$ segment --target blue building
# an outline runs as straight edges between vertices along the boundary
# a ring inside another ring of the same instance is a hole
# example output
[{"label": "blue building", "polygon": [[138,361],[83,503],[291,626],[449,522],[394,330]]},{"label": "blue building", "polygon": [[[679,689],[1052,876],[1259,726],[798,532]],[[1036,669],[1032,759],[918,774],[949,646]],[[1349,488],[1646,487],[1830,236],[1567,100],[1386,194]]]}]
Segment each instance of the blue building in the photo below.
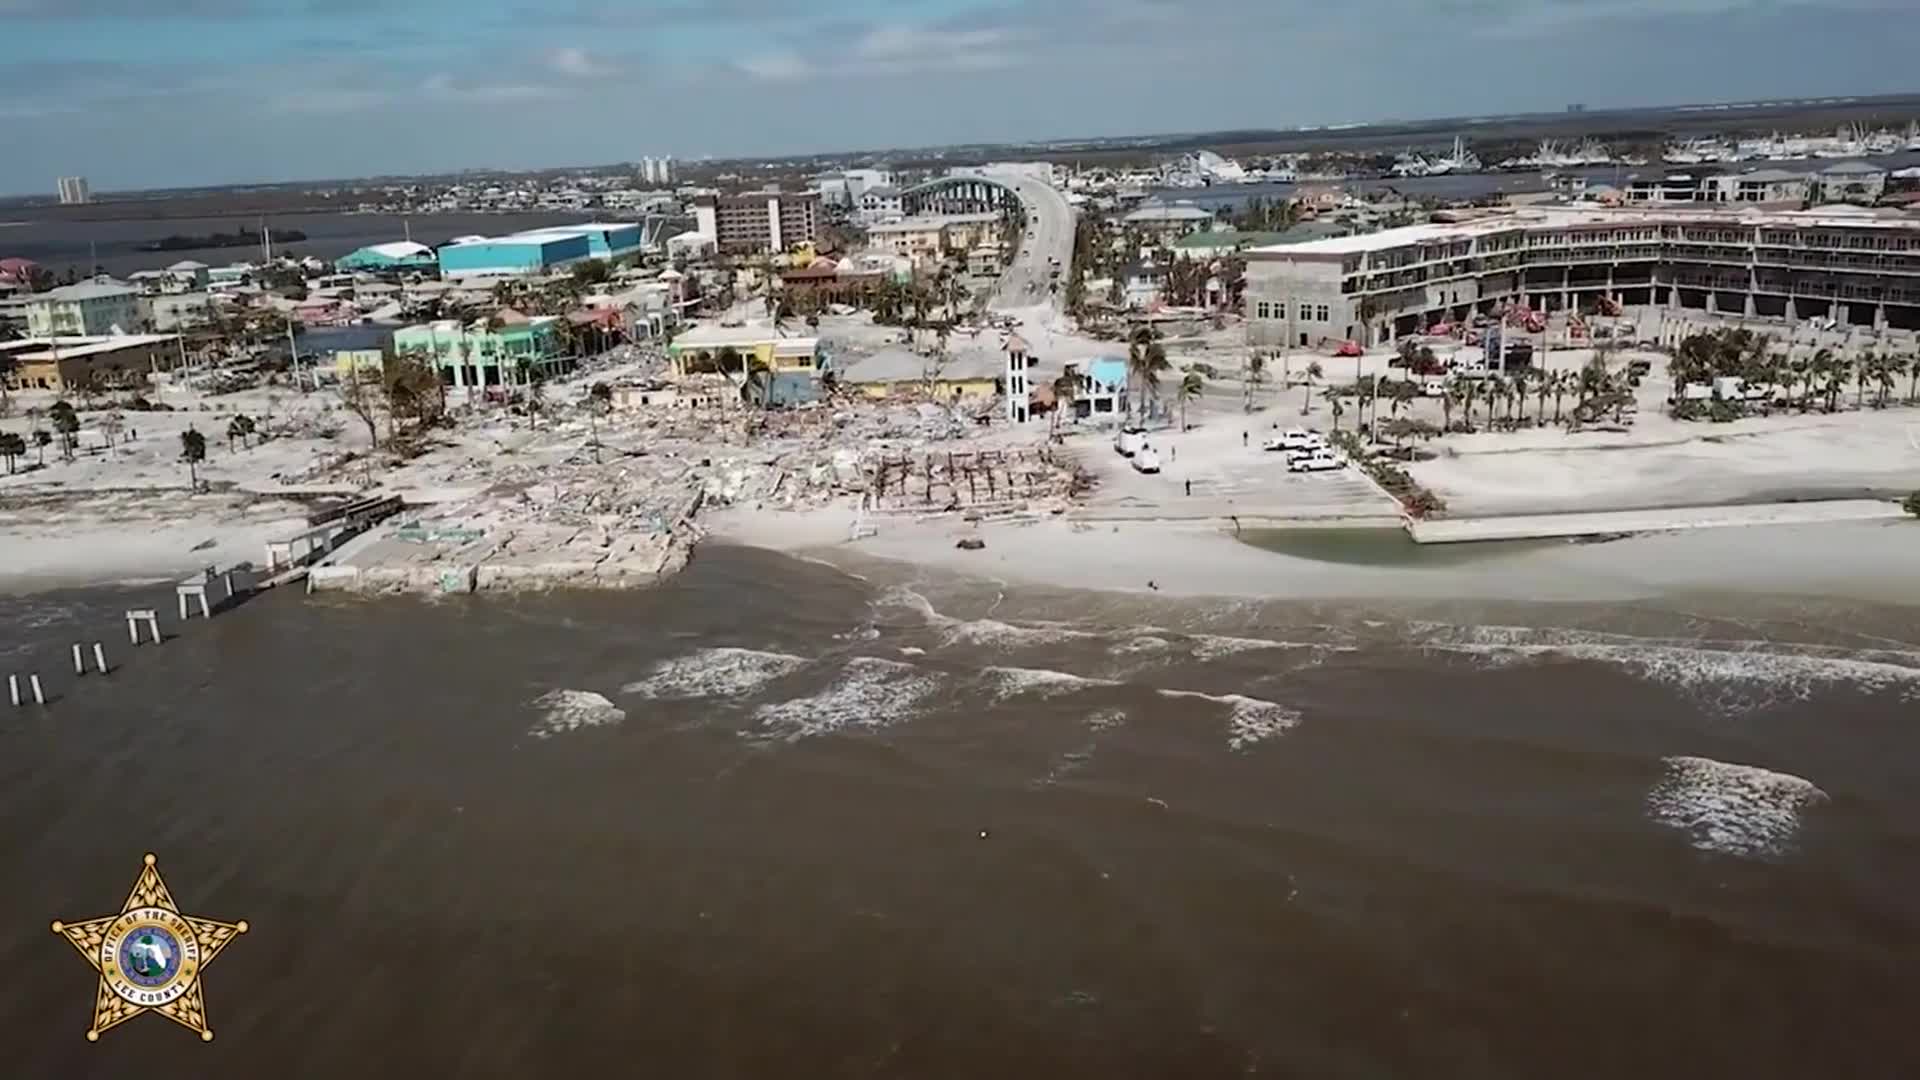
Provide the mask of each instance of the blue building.
[{"label": "blue building", "polygon": [[637,252],[641,249],[643,241],[642,225],[629,223],[587,223],[576,225],[547,227],[514,234],[514,239],[582,234],[588,239],[590,258],[612,259]]},{"label": "blue building", "polygon": [[450,244],[440,249],[438,257],[441,274],[446,278],[542,274],[592,257],[590,240],[586,234],[575,232],[544,232],[496,238],[479,238]]},{"label": "blue building", "polygon": [[428,246],[408,241],[401,241],[363,247],[335,261],[336,269],[344,272],[365,271],[373,273],[435,270],[437,263],[435,252]]}]

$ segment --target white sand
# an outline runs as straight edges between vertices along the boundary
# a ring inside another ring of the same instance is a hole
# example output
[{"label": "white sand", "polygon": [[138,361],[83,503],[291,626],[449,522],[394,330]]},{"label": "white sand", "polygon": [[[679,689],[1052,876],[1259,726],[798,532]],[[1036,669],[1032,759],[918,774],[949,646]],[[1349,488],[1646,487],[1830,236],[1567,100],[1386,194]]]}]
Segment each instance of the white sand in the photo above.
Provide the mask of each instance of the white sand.
[{"label": "white sand", "polygon": [[[878,535],[846,543],[847,510],[805,513],[737,511],[711,519],[714,538],[834,560],[837,555],[877,557],[1004,583],[1147,593],[1181,596],[1547,600],[1627,600],[1693,587],[1760,593],[1811,593],[1893,603],[1920,603],[1920,522],[1848,523],[1708,530],[1642,536],[1601,544],[1550,543],[1463,564],[1414,567],[1344,565],[1275,553],[1241,543],[1215,527],[1190,523],[1076,524],[1056,519],[1033,524],[970,525],[958,520],[882,523]],[[985,539],[985,550],[959,550],[953,545],[961,536]]]}]

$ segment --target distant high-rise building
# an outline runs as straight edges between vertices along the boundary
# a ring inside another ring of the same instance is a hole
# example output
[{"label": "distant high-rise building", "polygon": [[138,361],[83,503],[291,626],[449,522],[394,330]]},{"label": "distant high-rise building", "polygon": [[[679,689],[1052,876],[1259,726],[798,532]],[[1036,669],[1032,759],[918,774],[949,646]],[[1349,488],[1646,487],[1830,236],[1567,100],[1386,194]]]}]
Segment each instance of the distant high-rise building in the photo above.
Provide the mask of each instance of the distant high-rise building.
[{"label": "distant high-rise building", "polygon": [[674,159],[670,156],[658,157],[642,157],[639,162],[639,175],[641,180],[648,183],[669,184],[673,183]]},{"label": "distant high-rise building", "polygon": [[57,182],[59,202],[63,205],[87,204],[90,200],[90,191],[87,180],[82,176],[60,177]]}]

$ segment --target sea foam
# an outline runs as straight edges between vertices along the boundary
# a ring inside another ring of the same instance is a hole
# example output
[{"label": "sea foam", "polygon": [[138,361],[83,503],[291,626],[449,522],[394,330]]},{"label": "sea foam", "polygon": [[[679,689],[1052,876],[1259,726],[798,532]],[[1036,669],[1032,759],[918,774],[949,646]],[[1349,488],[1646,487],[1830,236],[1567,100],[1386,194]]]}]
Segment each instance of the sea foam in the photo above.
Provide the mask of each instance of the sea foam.
[{"label": "sea foam", "polygon": [[1553,656],[1613,665],[1646,680],[1670,686],[1723,713],[1739,713],[1783,701],[1808,699],[1815,691],[1842,687],[1865,691],[1898,690],[1904,700],[1920,700],[1920,652],[1879,649],[1864,650],[1814,644],[1769,641],[1654,638],[1567,629],[1496,626],[1457,627],[1418,623],[1413,629],[1419,643],[1430,649],[1475,656],[1483,666],[1502,667]]},{"label": "sea foam", "polygon": [[1662,759],[1667,773],[1646,796],[1646,811],[1654,822],[1685,832],[1695,848],[1740,856],[1780,855],[1791,847],[1803,810],[1828,801],[1827,795],[1807,779],[1752,766],[1739,765],[1700,757],[1679,756]]},{"label": "sea foam", "polygon": [[805,658],[789,654],[736,648],[708,648],[656,664],[646,678],[624,685],[622,692],[648,698],[736,697],[751,695],[773,681],[792,673],[808,663]]},{"label": "sea foam", "polygon": [[761,706],[753,713],[763,737],[793,742],[850,728],[880,729],[913,718],[921,704],[941,687],[940,676],[914,665],[875,657],[855,657],[847,661],[832,684],[811,696]]},{"label": "sea foam", "polygon": [[547,739],[555,735],[586,728],[620,724],[626,717],[626,713],[601,694],[583,690],[562,689],[551,691],[535,699],[531,704],[542,713],[528,733],[532,738]]},{"label": "sea foam", "polygon": [[1092,687],[1119,685],[1111,680],[1092,678],[1054,670],[994,666],[982,669],[981,675],[991,701],[996,703],[1015,696],[1028,695],[1048,698],[1061,696]]},{"label": "sea foam", "polygon": [[1157,692],[1164,697],[1178,699],[1199,699],[1228,706],[1229,748],[1237,752],[1280,735],[1297,725],[1302,717],[1297,711],[1271,701],[1236,694],[1214,695],[1191,691],[1162,689]]}]

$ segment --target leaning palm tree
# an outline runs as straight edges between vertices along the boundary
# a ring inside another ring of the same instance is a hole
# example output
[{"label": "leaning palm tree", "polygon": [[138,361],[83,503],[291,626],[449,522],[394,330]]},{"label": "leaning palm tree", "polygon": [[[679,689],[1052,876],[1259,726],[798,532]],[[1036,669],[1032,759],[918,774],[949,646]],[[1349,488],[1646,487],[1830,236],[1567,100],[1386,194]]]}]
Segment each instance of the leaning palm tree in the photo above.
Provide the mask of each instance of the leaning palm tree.
[{"label": "leaning palm tree", "polygon": [[1324,373],[1321,365],[1317,360],[1310,363],[1306,370],[1306,380],[1301,411],[1301,416],[1307,416],[1310,411],[1310,401],[1314,386],[1322,377]]},{"label": "leaning palm tree", "polygon": [[1340,421],[1344,413],[1345,409],[1341,399],[1344,392],[1342,388],[1335,386],[1330,386],[1325,390],[1323,395],[1330,405],[1332,431],[1338,432],[1340,425]]},{"label": "leaning palm tree", "polygon": [[1187,405],[1189,401],[1202,395],[1204,391],[1204,378],[1197,372],[1189,371],[1183,377],[1177,389],[1177,397],[1181,412],[1181,431],[1189,430],[1187,419]]},{"label": "leaning palm tree", "polygon": [[188,430],[181,433],[182,457],[188,464],[190,473],[190,487],[197,490],[197,465],[206,459],[206,437],[191,425]]}]

